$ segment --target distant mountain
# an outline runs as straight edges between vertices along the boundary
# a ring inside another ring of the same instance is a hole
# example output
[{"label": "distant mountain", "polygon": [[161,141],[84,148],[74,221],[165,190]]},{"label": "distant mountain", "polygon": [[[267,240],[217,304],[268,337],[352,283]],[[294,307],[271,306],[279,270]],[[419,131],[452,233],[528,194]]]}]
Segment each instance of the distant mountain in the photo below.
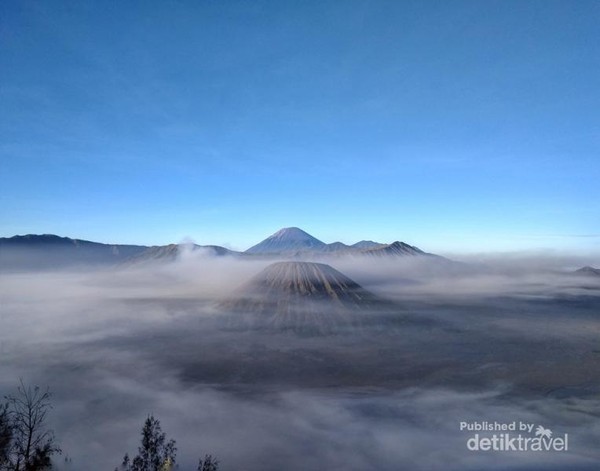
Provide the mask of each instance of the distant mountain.
[{"label": "distant mountain", "polygon": [[352,250],[352,247],[345,244],[341,242],[332,242],[334,243],[327,244],[320,250],[327,252],[336,252]]},{"label": "distant mountain", "polygon": [[170,244],[165,246],[156,246],[150,247],[143,251],[127,259],[124,263],[130,265],[155,262],[158,263],[174,261],[179,259],[183,253],[187,252],[192,254],[201,252],[204,254],[216,256],[239,255],[239,253],[220,246],[210,245],[205,246],[194,244]]},{"label": "distant mountain", "polygon": [[246,250],[246,253],[253,254],[277,254],[289,252],[295,252],[308,250],[313,251],[323,251],[328,245],[296,227],[288,227],[280,230],[258,244]]},{"label": "distant mountain", "polygon": [[363,288],[357,283],[327,264],[302,262],[279,262],[270,265],[245,284],[228,300],[221,303],[220,307],[224,310],[249,316],[235,318],[240,325],[249,324],[285,329],[327,331],[334,327],[359,321],[354,315],[390,305]]},{"label": "distant mountain", "polygon": [[17,236],[0,239],[0,270],[23,270],[56,269],[75,266],[120,265],[153,262],[166,262],[178,259],[185,248],[193,252],[203,249],[206,253],[218,256],[231,255],[249,257],[310,260],[331,260],[339,256],[356,255],[383,257],[413,256],[418,255],[433,256],[415,247],[402,242],[387,244],[364,240],[349,246],[341,242],[325,243],[297,227],[291,227],[282,229],[244,252],[237,252],[218,246],[182,245],[174,244],[150,247],[141,245],[107,244],[58,236],[49,234]]},{"label": "distant mountain", "polygon": [[127,259],[124,263],[137,263],[147,261],[155,261],[159,260],[168,261],[173,261],[180,255],[181,251],[179,244],[170,244],[165,246],[154,246],[147,248],[141,252]]},{"label": "distant mountain", "polygon": [[347,245],[341,242],[325,243],[296,227],[283,228],[258,244],[246,250],[245,254],[258,254],[269,256],[283,255],[295,258],[319,258],[326,254],[339,255],[347,254],[388,257],[424,255],[431,255],[418,248],[399,241],[389,244],[384,244],[367,240],[363,240],[352,245]]},{"label": "distant mountain", "polygon": [[372,248],[366,249],[359,252],[362,255],[384,257],[413,256],[419,256],[430,255],[418,248],[405,243],[403,242],[397,241],[390,244],[377,246]]},{"label": "distant mountain", "polygon": [[172,244],[164,246],[154,246],[111,244],[106,244],[84,240],[75,239],[48,234],[36,235],[32,234],[7,238],[0,238],[0,270],[40,270],[70,268],[81,266],[101,266],[132,265],[142,263],[175,261],[185,249],[191,252],[201,252],[216,256],[235,255],[240,253],[219,246],[209,245],[204,246],[193,244]]},{"label": "distant mountain", "polygon": [[53,269],[83,265],[107,265],[119,263],[146,250],[147,246],[131,245],[107,244],[58,236],[49,234],[36,235],[31,234],[6,238],[0,238],[0,270],[46,269]]},{"label": "distant mountain", "polygon": [[593,276],[600,277],[600,269],[594,268],[590,266],[586,266],[574,271],[576,272],[573,272],[578,275],[589,276]]},{"label": "distant mountain", "polygon": [[385,245],[387,244],[384,244],[368,240],[362,240],[352,245],[351,247],[357,249],[370,249],[380,247]]}]

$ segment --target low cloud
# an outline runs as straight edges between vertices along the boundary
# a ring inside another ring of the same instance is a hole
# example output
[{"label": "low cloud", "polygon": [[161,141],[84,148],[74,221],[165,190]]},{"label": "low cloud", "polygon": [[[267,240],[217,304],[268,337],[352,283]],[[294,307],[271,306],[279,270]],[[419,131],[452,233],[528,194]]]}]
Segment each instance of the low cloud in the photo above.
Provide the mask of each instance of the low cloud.
[{"label": "low cloud", "polygon": [[[177,262],[161,265],[130,266],[113,269],[1,274],[0,392],[12,393],[20,376],[28,383],[49,385],[54,393],[51,418],[56,434],[72,465],[59,464],[59,469],[113,470],[126,452],[136,452],[143,420],[152,413],[161,421],[164,431],[178,442],[181,469],[195,469],[197,458],[208,452],[218,456],[224,470],[338,469],[359,470],[593,469],[600,458],[596,445],[600,437],[597,309],[600,305],[600,284],[592,278],[580,278],[569,273],[572,260],[516,260],[509,265],[490,259],[483,263],[435,265],[434,260],[404,259],[389,261],[346,258],[331,259],[330,264],[376,294],[396,301],[398,315],[428,322],[387,324],[383,318],[361,329],[338,332],[333,335],[304,336],[289,332],[227,330],[218,320],[225,314],[214,307],[269,263],[185,252]],[[557,433],[569,433],[572,447],[568,453],[479,454],[466,450],[467,435],[457,429],[460,421],[522,420],[550,427]]]}]

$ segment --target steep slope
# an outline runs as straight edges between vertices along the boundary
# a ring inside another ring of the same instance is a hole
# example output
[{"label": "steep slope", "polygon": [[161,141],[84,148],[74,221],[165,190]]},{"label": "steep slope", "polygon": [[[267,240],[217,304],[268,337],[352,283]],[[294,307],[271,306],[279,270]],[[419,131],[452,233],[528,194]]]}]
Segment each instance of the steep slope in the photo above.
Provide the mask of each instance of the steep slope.
[{"label": "steep slope", "polygon": [[270,265],[254,277],[227,301],[221,303],[220,307],[225,310],[238,313],[246,316],[237,318],[242,324],[250,322],[255,325],[325,332],[337,326],[354,324],[360,321],[358,314],[380,308],[389,305],[363,288],[357,283],[328,265],[320,263],[298,262],[280,262]]},{"label": "steep slope", "polygon": [[246,250],[246,253],[253,254],[272,254],[303,251],[306,250],[314,250],[319,251],[325,249],[327,245],[304,231],[296,227],[290,227],[281,229],[258,244]]}]

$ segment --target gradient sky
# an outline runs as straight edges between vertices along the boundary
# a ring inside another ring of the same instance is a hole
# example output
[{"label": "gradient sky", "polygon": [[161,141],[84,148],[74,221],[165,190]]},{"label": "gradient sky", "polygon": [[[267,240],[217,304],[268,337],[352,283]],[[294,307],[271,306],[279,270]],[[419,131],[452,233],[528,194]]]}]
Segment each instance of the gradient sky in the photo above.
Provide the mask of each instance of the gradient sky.
[{"label": "gradient sky", "polygon": [[161,244],[190,239],[244,249],[284,226],[299,226],[325,241],[402,240],[434,252],[550,248],[575,251],[600,251],[600,1],[485,1],[279,1],[6,1],[0,2],[0,236],[29,233],[51,233],[106,242]]}]

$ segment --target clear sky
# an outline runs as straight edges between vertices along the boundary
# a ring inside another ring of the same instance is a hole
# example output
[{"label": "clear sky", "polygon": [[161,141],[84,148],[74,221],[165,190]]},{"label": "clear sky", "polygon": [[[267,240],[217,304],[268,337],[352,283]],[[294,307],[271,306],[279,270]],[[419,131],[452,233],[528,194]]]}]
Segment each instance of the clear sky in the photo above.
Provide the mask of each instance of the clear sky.
[{"label": "clear sky", "polygon": [[0,236],[29,233],[50,233],[107,242],[164,244],[190,237],[199,243],[216,243],[244,249],[284,226],[299,226],[324,241],[402,240],[433,252],[554,248],[579,251],[600,250],[600,2],[595,0],[433,1],[276,0],[114,1],[4,1],[0,4]]}]

